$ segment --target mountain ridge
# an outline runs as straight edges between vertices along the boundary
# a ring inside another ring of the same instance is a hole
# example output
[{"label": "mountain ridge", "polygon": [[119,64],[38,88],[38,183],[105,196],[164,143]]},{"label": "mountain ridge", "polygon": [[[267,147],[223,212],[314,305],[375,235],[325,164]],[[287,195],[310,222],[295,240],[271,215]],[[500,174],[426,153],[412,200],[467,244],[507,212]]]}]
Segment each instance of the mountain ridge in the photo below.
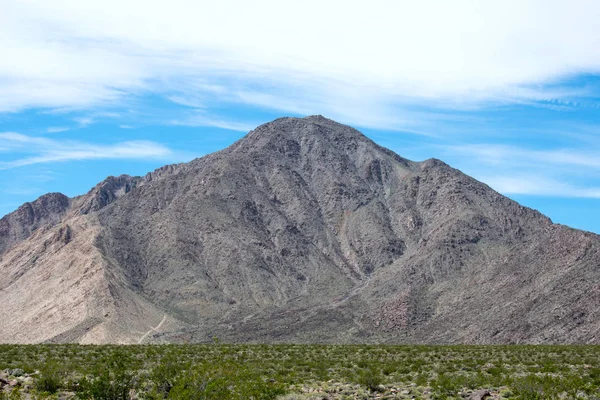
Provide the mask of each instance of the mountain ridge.
[{"label": "mountain ridge", "polygon": [[[500,343],[595,343],[600,326],[597,309],[600,298],[581,295],[597,293],[600,236],[557,225],[537,211],[522,206],[437,159],[412,162],[375,143],[354,129],[319,116],[300,118],[281,118],[258,127],[226,149],[186,163],[164,166],[142,177],[109,177],[86,194],[69,200],[69,205],[51,212],[47,224],[26,234],[0,235],[0,271],[6,272],[0,280],[0,299],[16,318],[0,330],[0,342],[77,341],[82,343],[207,341],[215,335],[228,341],[273,342]],[[70,293],[42,299],[21,289],[49,288]],[[23,328],[32,325],[42,327],[23,334]],[[42,306],[55,310],[54,321]]]}]

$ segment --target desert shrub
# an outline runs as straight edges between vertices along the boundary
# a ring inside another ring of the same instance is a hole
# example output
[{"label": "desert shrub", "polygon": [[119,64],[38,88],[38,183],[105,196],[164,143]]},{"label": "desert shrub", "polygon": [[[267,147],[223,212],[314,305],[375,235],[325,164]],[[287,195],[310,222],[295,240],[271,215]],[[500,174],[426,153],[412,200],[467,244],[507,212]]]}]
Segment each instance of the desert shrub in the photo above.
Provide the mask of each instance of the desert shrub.
[{"label": "desert shrub", "polygon": [[57,392],[61,387],[62,383],[62,379],[65,373],[61,369],[56,361],[48,361],[40,370],[40,374],[34,382],[34,386],[36,391],[44,393],[53,394]]},{"label": "desert shrub", "polygon": [[396,371],[396,367],[394,365],[386,364],[388,365],[384,365],[382,369],[382,373],[387,376],[391,375]]},{"label": "desert shrub", "polygon": [[152,387],[152,392],[153,398],[167,398],[170,392],[175,385],[178,375],[180,375],[181,371],[190,368],[186,363],[181,363],[174,355],[170,354],[169,355],[161,359],[152,370],[149,376],[150,383]]},{"label": "desert shrub", "polygon": [[415,377],[414,382],[418,386],[424,386],[428,384],[429,379],[427,374],[423,373],[420,373]]},{"label": "desert shrub", "polygon": [[568,374],[563,376],[547,375],[535,375],[531,374],[526,376],[513,379],[510,386],[517,398],[527,400],[569,398],[577,398],[579,393],[590,394],[599,388],[593,386],[590,382],[585,380],[578,374]]},{"label": "desert shrub", "polygon": [[600,369],[599,367],[595,367],[590,369],[588,375],[592,383],[593,383],[598,386],[600,386]]},{"label": "desert shrub", "polygon": [[224,400],[240,400],[244,399],[253,400],[263,399],[267,400],[274,399],[285,392],[282,385],[272,381],[264,379],[258,372],[238,364],[225,362],[217,365],[205,363],[194,366],[194,368],[179,376],[169,393],[168,398],[173,399]]},{"label": "desert shrub", "polygon": [[130,397],[130,393],[135,387],[136,381],[134,372],[131,369],[131,356],[124,351],[118,350],[110,353],[101,359],[96,365],[95,371],[92,375],[81,380],[79,387],[78,397],[86,399],[107,400],[128,400]]},{"label": "desert shrub", "polygon": [[519,399],[526,400],[533,400],[554,399],[558,397],[557,389],[558,389],[556,380],[549,376],[540,376],[532,374],[519,378],[515,379],[511,386],[515,394]]},{"label": "desert shrub", "polygon": [[7,396],[8,399],[11,400],[19,400],[23,399],[23,395],[18,387],[16,387],[11,390],[11,391]]},{"label": "desert shrub", "polygon": [[485,372],[495,377],[499,377],[503,374],[507,373],[508,372],[506,368],[502,366],[494,366],[486,369]]},{"label": "desert shrub", "polygon": [[133,387],[133,377],[128,373],[124,372],[118,373],[114,373],[110,371],[106,371],[94,377],[86,377],[80,382],[80,386],[78,396],[83,399],[110,400],[126,400],[130,398],[130,392]]},{"label": "desert shrub", "polygon": [[453,376],[444,374],[440,374],[436,379],[431,382],[431,385],[433,393],[433,399],[445,399],[449,397],[455,396],[462,387],[463,383],[459,376]]},{"label": "desert shrub", "polygon": [[363,386],[372,391],[379,391],[379,387],[383,382],[383,377],[380,371],[373,367],[359,372],[356,379],[356,382]]}]

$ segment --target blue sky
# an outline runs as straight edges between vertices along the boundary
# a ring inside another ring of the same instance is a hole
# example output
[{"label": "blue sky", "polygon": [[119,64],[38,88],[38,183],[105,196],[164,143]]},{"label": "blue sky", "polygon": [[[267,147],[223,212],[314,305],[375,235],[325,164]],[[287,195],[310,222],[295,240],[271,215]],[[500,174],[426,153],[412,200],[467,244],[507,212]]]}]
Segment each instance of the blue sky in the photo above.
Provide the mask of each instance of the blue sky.
[{"label": "blue sky", "polygon": [[350,2],[223,1],[217,3],[175,0],[162,4],[138,1],[0,0],[0,216],[47,192],[59,191],[71,196],[82,194],[110,174],[142,175],[164,164],[187,161],[226,147],[258,125],[282,116],[322,115],[356,127],[378,143],[413,161],[437,157],[523,204],[540,210],[554,221],[600,234],[600,52],[598,48],[600,5],[594,1],[505,1],[501,2],[445,1],[402,2],[377,0],[360,5]]}]

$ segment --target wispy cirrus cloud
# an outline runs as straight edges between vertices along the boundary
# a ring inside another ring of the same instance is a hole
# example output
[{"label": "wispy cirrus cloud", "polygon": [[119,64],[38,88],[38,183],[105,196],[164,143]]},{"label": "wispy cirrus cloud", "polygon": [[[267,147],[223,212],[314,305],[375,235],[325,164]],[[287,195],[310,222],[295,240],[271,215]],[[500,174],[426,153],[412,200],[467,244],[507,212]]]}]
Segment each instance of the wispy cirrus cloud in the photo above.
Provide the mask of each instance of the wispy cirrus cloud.
[{"label": "wispy cirrus cloud", "polygon": [[[230,0],[209,4],[178,0],[168,4],[113,0],[77,2],[72,0],[10,2],[0,17],[0,45],[4,52],[0,64],[0,112],[37,108],[86,109],[107,106],[129,106],[146,93],[157,93],[178,103],[202,108],[223,99],[294,113],[322,113],[362,126],[418,130],[417,121],[426,117],[436,119],[436,113],[415,113],[411,106],[424,105],[440,110],[471,110],[498,104],[531,104],[546,107],[571,108],[592,100],[598,88],[587,84],[563,83],[576,74],[600,72],[600,54],[595,51],[600,5],[595,1],[581,0],[571,4],[536,0],[475,3],[465,0],[450,2],[404,2],[377,0],[367,6],[342,1],[289,3],[266,0],[249,3]],[[310,19],[311,30],[304,26]]]},{"label": "wispy cirrus cloud", "polygon": [[447,150],[469,157],[474,157],[480,162],[486,164],[501,165],[501,164],[514,166],[523,165],[541,165],[561,167],[568,167],[577,166],[589,168],[600,169],[600,150],[594,149],[566,148],[543,150],[525,148],[512,145],[496,144],[468,144],[457,146],[449,146]]},{"label": "wispy cirrus cloud", "polygon": [[85,127],[94,123],[95,121],[93,118],[89,117],[76,117],[78,118],[74,118],[74,120],[78,125],[80,127]]},{"label": "wispy cirrus cloud", "polygon": [[182,126],[201,126],[212,127],[246,133],[255,128],[259,125],[259,123],[255,123],[234,121],[230,119],[221,119],[199,112],[191,113],[180,119],[172,120],[168,124]]},{"label": "wispy cirrus cloud", "polygon": [[29,165],[56,162],[62,162],[78,160],[119,159],[167,159],[173,156],[173,151],[161,144],[149,141],[126,141],[107,145],[70,140],[66,141],[52,139],[45,137],[30,136],[12,132],[0,133],[0,151],[11,153],[10,160],[0,162],[0,169],[5,170]]},{"label": "wispy cirrus cloud", "polygon": [[446,159],[452,160],[453,165],[489,185],[496,190],[505,194],[582,198],[600,198],[600,152],[594,148],[583,148],[579,147],[546,149],[542,150],[502,144],[466,144],[447,146],[443,148],[442,153]]},{"label": "wispy cirrus cloud", "polygon": [[518,175],[508,176],[482,175],[482,179],[489,185],[496,190],[505,194],[512,194],[542,196],[562,197],[573,198],[589,198],[600,199],[600,186],[594,187],[585,187],[569,183],[561,180],[548,177],[541,174],[522,173]]},{"label": "wispy cirrus cloud", "polygon": [[71,128],[63,126],[57,126],[53,127],[48,127],[46,130],[46,132],[51,133],[58,133],[67,131],[71,129]]}]

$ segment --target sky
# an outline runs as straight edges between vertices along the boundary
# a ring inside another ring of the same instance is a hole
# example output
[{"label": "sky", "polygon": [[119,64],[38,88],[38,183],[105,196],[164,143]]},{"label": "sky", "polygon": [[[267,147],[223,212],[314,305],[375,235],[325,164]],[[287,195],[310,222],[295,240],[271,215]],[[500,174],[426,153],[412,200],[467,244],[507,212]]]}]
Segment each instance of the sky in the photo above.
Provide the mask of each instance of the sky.
[{"label": "sky", "polygon": [[61,192],[69,196],[81,195],[109,175],[142,175],[165,164],[184,162],[227,147],[258,125],[282,116],[322,115],[353,126],[378,143],[415,162],[437,157],[524,205],[540,210],[555,222],[600,234],[600,23],[600,2],[595,0],[411,1],[386,0],[356,1],[184,1],[154,2],[131,0],[0,0],[0,217],[47,192]]}]

